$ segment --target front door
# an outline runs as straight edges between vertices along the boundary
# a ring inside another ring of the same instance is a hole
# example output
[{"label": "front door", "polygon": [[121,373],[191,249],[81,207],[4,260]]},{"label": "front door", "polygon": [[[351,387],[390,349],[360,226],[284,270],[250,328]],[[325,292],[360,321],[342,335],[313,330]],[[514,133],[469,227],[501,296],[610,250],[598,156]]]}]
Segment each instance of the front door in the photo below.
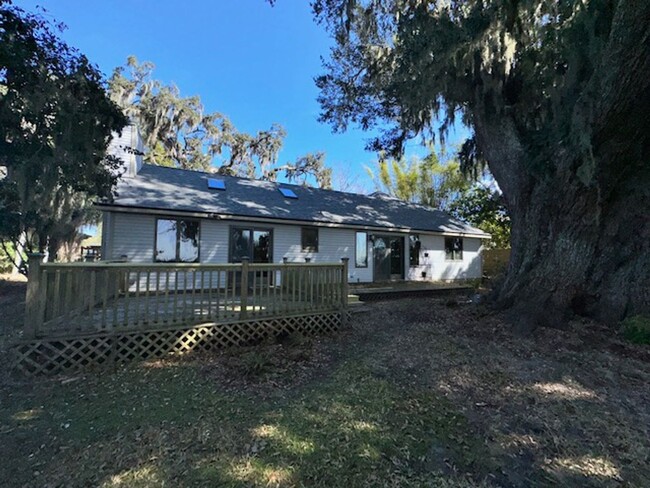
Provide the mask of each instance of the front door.
[{"label": "front door", "polygon": [[381,281],[398,280],[404,278],[404,272],[403,237],[399,237],[387,235],[376,235],[374,239],[373,249],[374,263],[374,281]]}]

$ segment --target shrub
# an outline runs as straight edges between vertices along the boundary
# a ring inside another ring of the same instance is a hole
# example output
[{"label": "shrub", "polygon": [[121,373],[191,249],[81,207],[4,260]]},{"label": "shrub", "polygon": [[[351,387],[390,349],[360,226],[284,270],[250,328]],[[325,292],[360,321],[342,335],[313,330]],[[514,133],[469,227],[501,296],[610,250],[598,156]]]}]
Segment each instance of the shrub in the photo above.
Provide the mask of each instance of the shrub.
[{"label": "shrub", "polygon": [[622,322],[622,327],[621,331],[623,336],[629,341],[636,344],[650,344],[650,317],[639,315],[629,317]]},{"label": "shrub", "polygon": [[259,377],[267,374],[273,370],[275,366],[274,359],[271,351],[262,347],[255,347],[251,348],[241,349],[231,351],[233,355],[229,357],[226,363],[228,367],[236,371],[243,376],[251,378],[254,377]]}]

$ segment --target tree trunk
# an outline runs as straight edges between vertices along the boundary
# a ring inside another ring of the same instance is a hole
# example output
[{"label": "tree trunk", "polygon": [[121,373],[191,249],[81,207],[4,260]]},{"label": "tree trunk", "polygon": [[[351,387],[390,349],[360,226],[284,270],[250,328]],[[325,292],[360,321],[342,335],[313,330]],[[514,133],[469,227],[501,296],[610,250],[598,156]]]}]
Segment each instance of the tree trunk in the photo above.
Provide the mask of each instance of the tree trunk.
[{"label": "tree trunk", "polygon": [[[543,174],[534,174],[527,163],[534,156],[525,152],[512,122],[507,119],[493,120],[475,120],[476,137],[503,192],[512,217],[511,255],[507,276],[496,292],[496,304],[509,308],[516,323],[522,330],[528,331],[540,325],[561,326],[574,314],[589,316],[608,323],[616,323],[626,316],[650,313],[650,163],[648,137],[642,126],[632,133],[620,118],[612,118],[612,124],[593,132],[595,174],[591,183],[584,183],[578,175],[583,161],[557,141],[554,159],[548,163],[550,170]],[[626,115],[636,121],[640,111],[649,110],[648,103],[639,101],[636,108],[620,99],[619,106],[627,108]]]},{"label": "tree trunk", "polygon": [[543,171],[534,172],[529,164],[538,154],[529,153],[514,121],[506,115],[498,116],[476,102],[474,121],[477,142],[503,192],[512,217],[511,259],[505,280],[496,292],[497,303],[511,308],[513,320],[525,331],[540,325],[561,325],[573,314],[585,315],[610,323],[616,323],[626,316],[650,313],[650,132],[646,127],[650,109],[650,25],[646,22],[650,11],[650,3],[619,0],[608,41],[600,63],[572,109],[573,132],[589,138],[591,153],[581,155],[566,134],[556,141],[549,141],[544,151],[548,160]]},{"label": "tree trunk", "polygon": [[526,200],[521,200],[513,211],[512,250],[508,273],[497,294],[498,304],[512,307],[514,317],[522,328],[528,330],[538,325],[561,325],[573,314],[585,315],[610,323],[615,323],[627,315],[650,313],[650,203],[647,192],[650,187],[650,175],[646,168],[644,172],[625,182],[605,200],[601,199],[599,188],[585,187],[575,174],[565,173],[536,184]]},{"label": "tree trunk", "polygon": [[[648,98],[639,98],[631,91],[628,96],[619,98],[616,103],[618,116],[609,115],[607,124],[592,127],[593,161],[586,161],[586,156],[577,156],[562,140],[556,143],[546,172],[539,174],[532,172],[528,163],[535,156],[524,151],[513,123],[507,120],[476,120],[476,136],[501,187],[512,217],[511,258],[506,278],[496,292],[497,304],[511,308],[514,321],[525,332],[540,325],[560,326],[573,314],[585,315],[612,324],[627,316],[650,313],[650,163],[648,136],[642,124],[631,125],[649,111]],[[592,164],[595,173],[588,182],[580,172],[583,164]]]}]

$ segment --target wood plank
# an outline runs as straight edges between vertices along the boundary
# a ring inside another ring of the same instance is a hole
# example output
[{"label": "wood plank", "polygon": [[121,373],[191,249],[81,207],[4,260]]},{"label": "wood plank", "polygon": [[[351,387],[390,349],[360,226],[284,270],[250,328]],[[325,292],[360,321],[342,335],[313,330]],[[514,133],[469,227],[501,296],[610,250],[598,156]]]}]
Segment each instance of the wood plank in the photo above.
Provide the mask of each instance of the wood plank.
[{"label": "wood plank", "polygon": [[108,301],[108,290],[110,285],[109,278],[109,270],[104,270],[102,273],[103,278],[102,279],[103,285],[102,285],[101,316],[101,328],[104,329],[106,328]]},{"label": "wood plank", "polygon": [[130,304],[130,271],[126,270],[124,274],[125,278],[125,289],[124,312],[124,326],[127,327],[129,326]]},{"label": "wood plank", "polygon": [[217,271],[217,278],[216,299],[216,308],[214,317],[218,320],[218,319],[220,315],[220,310],[221,278],[221,270]]},{"label": "wood plank", "polygon": [[137,269],[136,274],[136,284],[134,304],[135,308],[135,323],[136,327],[139,325],[140,321],[140,291],[141,271]]},{"label": "wood plank", "polygon": [[[114,279],[115,284],[114,287],[113,312],[113,318],[112,325],[114,330],[118,324],[118,305],[120,298],[120,287],[122,270],[114,270]],[[109,274],[113,270],[109,270]]]},{"label": "wood plank", "polygon": [[170,296],[169,292],[170,286],[170,272],[167,268],[165,271],[165,284],[164,303],[165,305],[163,317],[164,317],[163,322],[166,323],[170,323],[172,322],[171,318],[171,314],[169,309],[170,307]]},{"label": "wood plank", "polygon": [[52,314],[51,319],[57,318],[60,314],[61,302],[60,288],[61,284],[61,270],[54,270],[54,284],[52,300]]},{"label": "wood plank", "polygon": [[191,308],[189,316],[191,321],[196,321],[196,289],[197,285],[196,280],[196,269],[192,269],[192,285]]},{"label": "wood plank", "polygon": [[173,305],[172,322],[176,323],[177,319],[178,305],[179,282],[178,284],[179,271],[175,269],[174,274],[174,286],[173,301]]},{"label": "wood plank", "polygon": [[248,259],[244,258],[242,262],[241,275],[241,281],[239,289],[240,295],[240,312],[239,316],[241,320],[247,319],[248,313],[248,280],[249,266]]},{"label": "wood plank", "polygon": [[150,312],[149,307],[151,299],[150,294],[150,275],[151,271],[147,269],[146,274],[146,288],[144,300],[145,309],[144,322],[149,323],[151,319],[149,313]]},{"label": "wood plank", "polygon": [[159,301],[160,293],[160,272],[155,272],[156,281],[155,286],[154,299],[154,322],[157,324],[159,321],[160,305]]},{"label": "wood plank", "polygon": [[65,320],[66,326],[71,328],[72,313],[73,303],[73,291],[72,289],[73,285],[73,281],[72,270],[68,270],[66,273],[66,290],[64,306],[65,308]]},{"label": "wood plank", "polygon": [[[87,312],[89,317],[89,321],[92,320],[94,305],[96,289],[96,273],[90,269],[87,274],[87,280],[89,283],[88,293],[87,300]],[[80,322],[82,322],[79,326],[83,328],[85,320],[83,317],[83,313],[80,313]],[[85,292],[85,290],[80,293],[82,296]]]}]

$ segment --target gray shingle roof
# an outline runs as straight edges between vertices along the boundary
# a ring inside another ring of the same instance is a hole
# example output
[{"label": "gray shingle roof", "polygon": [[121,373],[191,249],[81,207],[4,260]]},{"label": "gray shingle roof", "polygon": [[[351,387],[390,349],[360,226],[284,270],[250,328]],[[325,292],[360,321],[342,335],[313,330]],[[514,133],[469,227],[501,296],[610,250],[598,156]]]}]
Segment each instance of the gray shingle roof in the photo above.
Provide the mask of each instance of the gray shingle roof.
[{"label": "gray shingle roof", "polygon": [[[455,233],[482,236],[487,236],[485,233],[453,218],[447,213],[426,207],[408,203],[383,195],[370,196],[263,181],[232,177],[144,164],[136,178],[121,178],[117,188],[117,195],[112,205],[163,210],[197,212],[254,218],[277,219],[359,226],[370,226],[391,229],[410,229],[423,231]],[[226,191],[208,189],[207,179],[216,177],[225,179]],[[298,195],[297,199],[285,198],[277,189],[281,187],[291,188]]]}]

